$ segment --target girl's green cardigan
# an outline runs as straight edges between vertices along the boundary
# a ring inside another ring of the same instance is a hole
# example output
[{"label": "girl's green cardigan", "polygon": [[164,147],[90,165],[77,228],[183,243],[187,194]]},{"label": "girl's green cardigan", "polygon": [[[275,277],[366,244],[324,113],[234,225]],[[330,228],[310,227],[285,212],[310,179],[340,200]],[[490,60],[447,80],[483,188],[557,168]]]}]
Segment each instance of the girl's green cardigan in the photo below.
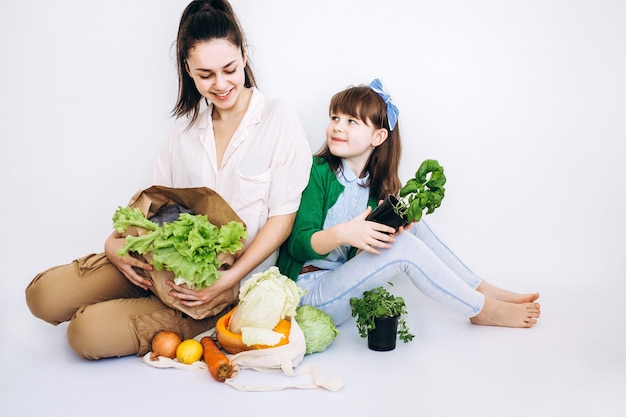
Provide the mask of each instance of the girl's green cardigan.
[{"label": "girl's green cardigan", "polygon": [[[344,186],[339,182],[329,164],[321,158],[314,157],[308,184],[303,192],[300,205],[290,237],[281,247],[277,265],[282,273],[295,281],[306,261],[316,259],[323,259],[329,254],[317,254],[311,246],[311,238],[314,233],[323,229],[326,213],[337,202],[339,195],[344,191]],[[368,204],[372,208],[376,207],[377,202],[370,197]],[[356,253],[356,247],[350,251],[350,258]]]}]

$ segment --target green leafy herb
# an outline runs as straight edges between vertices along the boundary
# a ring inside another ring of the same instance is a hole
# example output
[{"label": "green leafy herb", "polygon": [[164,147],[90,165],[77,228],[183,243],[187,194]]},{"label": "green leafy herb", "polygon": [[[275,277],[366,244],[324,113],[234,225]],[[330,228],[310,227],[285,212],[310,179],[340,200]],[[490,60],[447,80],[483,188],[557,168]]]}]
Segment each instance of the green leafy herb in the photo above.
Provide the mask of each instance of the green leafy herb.
[{"label": "green leafy herb", "polygon": [[165,223],[161,226],[147,219],[139,209],[119,206],[113,217],[113,226],[118,232],[122,233],[132,226],[145,229],[146,233],[138,236],[128,235],[126,239],[126,244],[118,253],[123,256],[130,252],[135,252],[142,255],[150,253],[151,257],[150,263],[158,270],[165,269],[174,273],[176,284],[186,283],[191,288],[201,289],[213,284],[220,276],[219,269],[221,265],[217,256],[222,253],[228,253],[233,254],[243,248],[242,240],[248,236],[244,226],[241,222],[232,221],[219,228],[208,221],[206,215],[194,215],[187,213],[181,213],[178,219],[169,223]]},{"label": "green leafy herb", "polygon": [[361,337],[367,337],[368,332],[376,328],[375,319],[382,318],[398,317],[398,337],[406,343],[412,340],[414,336],[409,330],[407,325],[405,316],[407,313],[405,302],[402,297],[392,295],[383,287],[377,287],[364,292],[362,298],[354,297],[349,300],[352,311],[352,316],[356,318],[356,325]]},{"label": "green leafy herb", "polygon": [[440,206],[445,194],[445,189],[446,177],[444,173],[444,169],[435,159],[428,159],[422,162],[415,174],[414,178],[409,179],[403,188],[399,192],[399,201],[396,207],[396,211],[410,223],[419,221],[425,209],[427,214],[431,214]]}]

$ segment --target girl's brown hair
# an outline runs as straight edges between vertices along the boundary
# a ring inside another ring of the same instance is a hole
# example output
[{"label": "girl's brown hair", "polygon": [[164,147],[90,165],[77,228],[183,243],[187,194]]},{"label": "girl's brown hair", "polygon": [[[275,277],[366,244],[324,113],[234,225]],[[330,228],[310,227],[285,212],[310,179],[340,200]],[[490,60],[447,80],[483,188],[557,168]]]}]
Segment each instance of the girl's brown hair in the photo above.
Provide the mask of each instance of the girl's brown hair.
[{"label": "girl's brown hair", "polygon": [[[189,52],[197,43],[217,39],[226,39],[242,51],[243,55],[246,45],[246,39],[240,23],[231,6],[227,0],[194,0],[186,8],[181,16],[176,43],[178,79],[178,100],[171,114],[177,117],[191,115],[190,125],[195,121],[199,113],[202,96],[195,86],[193,80],[187,72],[186,63]],[[244,87],[257,87],[249,57],[247,58],[244,70],[245,76]]]},{"label": "girl's brown hair", "polygon": [[[388,121],[386,105],[381,97],[368,86],[357,86],[348,88],[334,95],[331,100],[328,113],[337,114],[345,114],[359,119],[367,123],[371,123],[375,129],[385,128],[388,132],[388,137],[383,143],[374,149],[362,173],[354,173],[360,177],[368,171],[369,179],[370,197],[376,201],[383,199],[389,194],[395,194],[401,189],[401,183],[398,175],[401,153],[401,140],[398,122],[392,132]],[[340,172],[342,165],[341,158],[331,154],[326,143],[315,155],[327,161],[335,173]]]}]

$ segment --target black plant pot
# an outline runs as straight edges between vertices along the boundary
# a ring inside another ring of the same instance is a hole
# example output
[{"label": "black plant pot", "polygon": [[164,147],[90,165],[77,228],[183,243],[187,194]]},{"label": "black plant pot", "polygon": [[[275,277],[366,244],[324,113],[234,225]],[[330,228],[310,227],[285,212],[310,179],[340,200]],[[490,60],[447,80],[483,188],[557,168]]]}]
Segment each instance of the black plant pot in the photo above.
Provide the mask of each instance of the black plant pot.
[{"label": "black plant pot", "polygon": [[397,197],[390,194],[379,206],[370,213],[366,219],[372,221],[394,227],[397,231],[399,227],[408,225],[408,222],[396,212],[395,207],[397,205],[398,201]]},{"label": "black plant pot", "polygon": [[399,317],[390,317],[388,318],[379,318],[375,319],[375,328],[368,332],[368,348],[375,351],[389,351],[395,349],[396,345],[398,324]]}]

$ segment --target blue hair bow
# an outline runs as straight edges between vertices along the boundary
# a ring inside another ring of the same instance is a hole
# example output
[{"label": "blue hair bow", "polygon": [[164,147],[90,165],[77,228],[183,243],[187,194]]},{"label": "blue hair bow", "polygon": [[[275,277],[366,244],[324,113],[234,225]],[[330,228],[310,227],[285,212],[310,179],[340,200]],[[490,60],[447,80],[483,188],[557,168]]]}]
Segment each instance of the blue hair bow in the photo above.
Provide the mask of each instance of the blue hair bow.
[{"label": "blue hair bow", "polygon": [[398,119],[399,111],[396,105],[391,101],[390,96],[384,91],[381,80],[377,78],[372,81],[369,86],[372,90],[378,93],[385,103],[387,108],[388,121],[391,132],[395,127]]}]

